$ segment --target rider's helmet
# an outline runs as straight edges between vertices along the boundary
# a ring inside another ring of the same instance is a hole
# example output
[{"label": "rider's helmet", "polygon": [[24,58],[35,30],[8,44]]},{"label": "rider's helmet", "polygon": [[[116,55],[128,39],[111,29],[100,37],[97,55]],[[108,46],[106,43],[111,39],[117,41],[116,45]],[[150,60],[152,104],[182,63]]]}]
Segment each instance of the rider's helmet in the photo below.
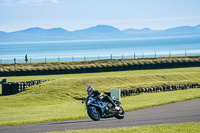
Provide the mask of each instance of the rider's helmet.
[{"label": "rider's helmet", "polygon": [[87,87],[86,92],[87,90],[88,95],[91,95],[93,93],[94,89],[92,86],[88,86],[90,87]]}]

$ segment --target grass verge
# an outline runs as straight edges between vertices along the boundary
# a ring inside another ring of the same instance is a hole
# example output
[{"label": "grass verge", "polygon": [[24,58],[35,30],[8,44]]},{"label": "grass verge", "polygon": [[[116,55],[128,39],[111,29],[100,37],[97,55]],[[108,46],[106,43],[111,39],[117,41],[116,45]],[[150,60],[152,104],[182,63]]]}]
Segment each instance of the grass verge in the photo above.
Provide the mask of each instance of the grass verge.
[{"label": "grass verge", "polygon": [[98,133],[134,133],[168,133],[199,133],[200,129],[200,123],[181,123],[179,124],[165,124],[157,125],[147,126],[129,127],[122,128],[106,129],[100,129],[82,130],[73,130],[61,132],[53,132],[56,133],[95,133],[93,132]]},{"label": "grass verge", "polygon": [[[47,122],[54,121],[67,120],[84,118],[88,118],[84,105],[79,101],[74,101],[76,100],[72,101],[68,101],[62,102],[57,101],[56,103],[46,104],[44,103],[39,106],[32,106],[34,105],[29,106],[28,101],[27,101],[26,105],[22,106],[15,106],[13,105],[1,107],[0,112],[0,126],[5,126],[16,125],[34,123]],[[135,110],[154,106],[159,105],[187,100],[196,98],[200,98],[200,88],[195,88],[197,89],[192,89],[176,91],[172,92],[166,92],[154,93],[142,94],[135,96],[133,96],[122,98],[122,107],[127,111]]]},{"label": "grass verge", "polygon": [[[150,70],[127,71],[117,72],[92,73],[84,74],[79,74],[57,75],[31,76],[11,77],[7,77],[9,82],[25,81],[41,79],[47,79],[52,80],[36,86],[29,87],[26,91],[19,93],[15,95],[5,96],[0,96],[0,126],[6,126],[23,124],[44,122],[75,119],[88,118],[86,111],[83,104],[81,104],[81,101],[74,100],[73,97],[79,97],[86,96],[85,88],[89,85],[93,85],[95,89],[104,92],[108,91],[112,88],[127,89],[133,89],[137,87],[141,87],[158,86],[165,84],[196,83],[200,83],[200,67],[193,68],[166,69]],[[122,105],[126,111],[128,111],[159,105],[175,102],[187,100],[196,98],[200,98],[200,89],[190,89],[187,90],[168,92],[144,94],[122,98]]]}]

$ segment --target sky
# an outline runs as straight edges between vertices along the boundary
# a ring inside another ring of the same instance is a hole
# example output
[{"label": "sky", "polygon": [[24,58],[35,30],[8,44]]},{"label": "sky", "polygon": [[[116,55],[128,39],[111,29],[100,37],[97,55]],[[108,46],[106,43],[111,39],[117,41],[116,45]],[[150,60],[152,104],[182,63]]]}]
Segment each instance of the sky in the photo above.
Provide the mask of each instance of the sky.
[{"label": "sky", "polygon": [[98,25],[108,25],[113,26],[121,30],[130,28],[139,29],[146,28],[150,28],[154,30],[162,30],[179,26],[195,26],[200,24],[200,0],[0,0],[0,31],[9,32],[17,31],[22,30],[33,27],[38,27],[46,29],[55,28],[62,28],[71,31],[83,29],[91,27]]}]

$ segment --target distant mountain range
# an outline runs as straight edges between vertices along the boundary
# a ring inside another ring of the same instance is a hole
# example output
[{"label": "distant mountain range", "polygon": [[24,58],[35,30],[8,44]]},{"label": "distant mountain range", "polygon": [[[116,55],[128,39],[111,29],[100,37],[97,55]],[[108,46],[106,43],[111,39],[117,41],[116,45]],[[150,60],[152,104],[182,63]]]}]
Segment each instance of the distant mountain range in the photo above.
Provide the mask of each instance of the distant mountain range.
[{"label": "distant mountain range", "polygon": [[22,30],[14,32],[6,32],[0,31],[0,42],[26,42],[47,41],[57,41],[70,40],[101,39],[105,39],[124,38],[129,38],[148,37],[152,37],[173,36],[194,35],[200,35],[200,25],[194,26],[195,27],[189,26],[182,26],[168,29],[164,30],[152,30],[148,28],[140,29],[130,29],[122,30],[122,31],[114,27],[106,25],[97,25],[97,26],[86,29],[73,31],[68,31],[64,29],[60,28],[44,29],[38,27],[26,29],[27,30]]}]

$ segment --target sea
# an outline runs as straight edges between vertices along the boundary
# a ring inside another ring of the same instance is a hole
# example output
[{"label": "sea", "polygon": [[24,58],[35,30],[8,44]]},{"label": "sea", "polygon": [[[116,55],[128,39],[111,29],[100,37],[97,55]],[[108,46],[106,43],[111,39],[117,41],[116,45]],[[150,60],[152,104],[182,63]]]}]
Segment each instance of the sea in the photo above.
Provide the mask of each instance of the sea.
[{"label": "sea", "polygon": [[78,40],[56,41],[34,42],[5,42],[7,43],[0,42],[0,64],[7,63],[21,63],[25,62],[25,56],[27,55],[28,59],[28,63],[35,62],[51,62],[74,61],[94,60],[109,59],[135,58],[156,57],[181,56],[200,55],[200,36],[175,36],[171,37],[163,37],[141,38],[137,38],[115,39],[106,39],[84,40]]}]

